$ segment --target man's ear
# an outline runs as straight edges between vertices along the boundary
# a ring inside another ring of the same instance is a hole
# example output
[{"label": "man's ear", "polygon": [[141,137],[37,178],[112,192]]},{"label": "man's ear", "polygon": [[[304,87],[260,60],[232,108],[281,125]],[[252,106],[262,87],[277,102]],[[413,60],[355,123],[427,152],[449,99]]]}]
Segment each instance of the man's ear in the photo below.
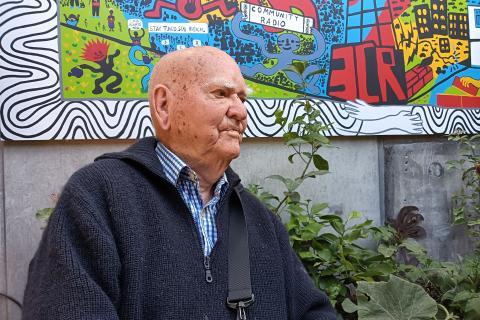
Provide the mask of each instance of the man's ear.
[{"label": "man's ear", "polygon": [[158,85],[154,87],[150,97],[151,111],[152,121],[157,125],[159,129],[165,131],[170,129],[169,104],[169,99],[171,96],[168,87],[162,84],[158,84]]}]

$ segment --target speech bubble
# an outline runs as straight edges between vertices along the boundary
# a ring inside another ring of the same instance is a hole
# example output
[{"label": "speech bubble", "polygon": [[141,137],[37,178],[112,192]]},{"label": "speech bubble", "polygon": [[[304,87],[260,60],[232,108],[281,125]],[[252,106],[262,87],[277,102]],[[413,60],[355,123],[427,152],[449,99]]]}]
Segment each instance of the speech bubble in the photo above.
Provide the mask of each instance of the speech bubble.
[{"label": "speech bubble", "polygon": [[141,19],[128,19],[128,29],[137,30],[143,29],[143,23]]}]

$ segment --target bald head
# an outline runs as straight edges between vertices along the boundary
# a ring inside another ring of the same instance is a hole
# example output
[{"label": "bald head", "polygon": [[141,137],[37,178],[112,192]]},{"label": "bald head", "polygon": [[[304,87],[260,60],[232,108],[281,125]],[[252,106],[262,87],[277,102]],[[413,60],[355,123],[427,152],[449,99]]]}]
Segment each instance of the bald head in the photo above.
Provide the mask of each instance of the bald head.
[{"label": "bald head", "polygon": [[149,100],[151,115],[157,138],[165,145],[184,160],[190,160],[190,165],[210,158],[210,162],[221,161],[223,166],[228,163],[239,154],[242,135],[246,127],[247,115],[244,103],[247,93],[245,81],[237,64],[229,55],[218,49],[211,47],[195,47],[167,54],[156,64],[149,83]]},{"label": "bald head", "polygon": [[208,81],[208,71],[212,71],[219,62],[233,65],[238,69],[235,61],[226,53],[216,48],[207,46],[202,46],[198,47],[194,47],[172,52],[165,55],[160,60],[155,66],[152,73],[149,84],[149,102],[156,85],[161,84],[168,86],[173,93],[184,90],[194,83]]}]

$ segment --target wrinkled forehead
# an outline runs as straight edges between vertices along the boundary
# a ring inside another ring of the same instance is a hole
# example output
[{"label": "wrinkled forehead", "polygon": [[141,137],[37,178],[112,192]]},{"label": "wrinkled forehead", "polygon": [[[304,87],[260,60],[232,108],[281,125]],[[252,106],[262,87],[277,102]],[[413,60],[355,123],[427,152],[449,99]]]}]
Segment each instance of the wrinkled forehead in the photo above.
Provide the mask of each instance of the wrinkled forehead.
[{"label": "wrinkled forehead", "polygon": [[190,64],[184,66],[183,71],[177,75],[182,79],[179,79],[180,82],[194,82],[198,85],[203,86],[207,86],[211,84],[221,85],[222,86],[233,89],[238,89],[245,86],[245,81],[238,66],[234,60],[223,57],[218,58],[206,56],[208,57],[199,57],[197,61],[190,61]]}]

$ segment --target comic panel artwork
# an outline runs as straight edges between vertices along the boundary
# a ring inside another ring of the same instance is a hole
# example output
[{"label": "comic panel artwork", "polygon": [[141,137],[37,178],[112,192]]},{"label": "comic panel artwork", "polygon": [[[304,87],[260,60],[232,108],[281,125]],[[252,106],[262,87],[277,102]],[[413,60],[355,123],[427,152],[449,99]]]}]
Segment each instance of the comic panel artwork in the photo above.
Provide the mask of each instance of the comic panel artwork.
[{"label": "comic panel artwork", "polygon": [[230,0],[179,0],[175,2],[164,0],[60,0],[62,84],[64,98],[83,99],[94,98],[145,99],[149,79],[154,63],[166,53],[188,47],[206,45],[215,46],[229,53],[239,64],[252,89],[254,98],[289,98],[298,96],[299,75],[285,69],[295,60],[308,61],[307,74],[317,70],[325,71],[308,77],[307,93],[312,96],[350,101],[359,99],[369,104],[393,105],[418,104],[472,107],[480,106],[480,6],[466,1],[430,0],[351,0],[347,1],[303,0],[299,1],[265,0],[234,1]]},{"label": "comic panel artwork", "polygon": [[[250,121],[245,136],[275,136],[282,133],[274,120],[274,110],[283,109],[291,119],[302,110],[297,98],[306,93],[322,113],[322,120],[331,125],[328,135],[447,134],[455,131],[480,132],[480,0],[186,0],[25,0],[25,6],[16,6],[10,2],[0,7],[0,15],[4,21],[0,38],[7,76],[0,78],[1,94],[2,139],[134,138],[153,134],[146,100],[149,80],[155,63],[167,53],[189,47],[209,45],[219,48],[236,60],[252,92],[247,104]],[[301,77],[287,68],[296,61],[306,61],[306,86],[300,90]]]}]

